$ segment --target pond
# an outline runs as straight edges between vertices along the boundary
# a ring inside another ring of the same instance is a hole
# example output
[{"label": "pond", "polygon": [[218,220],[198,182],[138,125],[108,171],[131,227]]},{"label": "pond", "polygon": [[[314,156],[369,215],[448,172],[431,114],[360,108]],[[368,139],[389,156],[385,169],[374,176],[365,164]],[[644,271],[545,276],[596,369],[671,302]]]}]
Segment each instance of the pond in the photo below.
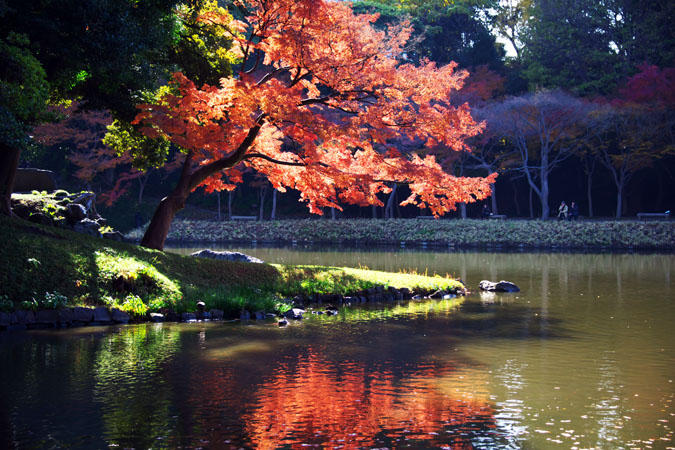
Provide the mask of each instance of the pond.
[{"label": "pond", "polygon": [[302,248],[236,248],[269,262],[359,266],[391,271],[411,270],[460,276],[474,290],[481,279],[514,281],[523,290],[516,294],[470,294],[465,300],[423,301],[341,308],[338,316],[312,315],[283,329],[273,322],[242,324],[237,323],[155,324],[0,334],[0,448],[84,448],[347,449],[674,449],[675,391],[675,256],[650,254],[492,253],[387,249],[322,251]]}]

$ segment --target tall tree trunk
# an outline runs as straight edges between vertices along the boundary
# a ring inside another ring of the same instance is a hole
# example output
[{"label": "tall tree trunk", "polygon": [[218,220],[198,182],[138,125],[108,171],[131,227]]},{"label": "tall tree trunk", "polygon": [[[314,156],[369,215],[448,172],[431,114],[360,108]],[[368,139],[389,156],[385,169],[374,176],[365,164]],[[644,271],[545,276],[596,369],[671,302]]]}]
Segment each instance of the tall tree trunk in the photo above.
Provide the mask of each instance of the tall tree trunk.
[{"label": "tall tree trunk", "polygon": [[593,180],[591,171],[590,170],[587,174],[587,193],[588,213],[588,217],[593,217],[594,215],[593,209],[592,192],[592,180]]},{"label": "tall tree trunk", "polygon": [[218,221],[222,221],[221,208],[221,192],[219,191],[216,192],[217,196],[217,207]]},{"label": "tall tree trunk", "polygon": [[272,203],[272,208],[270,220],[276,220],[277,197],[277,190],[273,188]]},{"label": "tall tree trunk", "polygon": [[232,209],[233,195],[236,188],[235,189],[228,191],[228,220],[232,220]]},{"label": "tall tree trunk", "polygon": [[389,195],[385,209],[384,214],[384,218],[386,219],[390,219],[394,217],[394,206],[396,194],[397,186],[398,185],[394,183],[391,193]]},{"label": "tall tree trunk", "polygon": [[497,203],[496,188],[496,184],[494,183],[492,184],[491,185],[491,203],[492,213],[495,214],[499,214],[498,209]]},{"label": "tall tree trunk", "polygon": [[459,204],[460,210],[460,214],[462,219],[466,219],[467,217],[466,203],[464,202],[460,202]]},{"label": "tall tree trunk", "polygon": [[267,186],[261,186],[259,192],[260,203],[259,214],[259,220],[262,221],[264,220],[264,202],[267,190]]},{"label": "tall tree trunk", "polygon": [[372,205],[372,217],[373,219],[377,219],[377,207],[376,205]]},{"label": "tall tree trunk", "polygon": [[513,199],[516,210],[516,216],[519,217],[521,216],[521,210],[519,201],[518,196],[518,191],[516,183],[511,177],[510,179],[511,183],[513,192]]},{"label": "tall tree trunk", "polygon": [[541,212],[541,220],[549,220],[550,211],[548,202],[549,198],[549,190],[548,175],[548,171],[542,169],[541,176],[541,181],[540,194],[539,196],[541,204],[542,211]]},{"label": "tall tree trunk", "polygon": [[626,183],[626,179],[623,170],[619,175],[617,185],[617,191],[616,214],[616,219],[620,219],[622,217],[623,209],[624,191]]},{"label": "tall tree trunk", "polygon": [[332,207],[331,208],[331,220],[336,220],[336,209]]},{"label": "tall tree trunk", "polygon": [[533,189],[531,185],[529,188],[529,215],[530,219],[534,218],[533,198]]},{"label": "tall tree trunk", "polygon": [[0,193],[1,197],[0,208],[0,214],[9,216],[13,216],[11,209],[11,198],[14,182],[20,159],[20,150],[15,148],[4,145],[0,145]]}]

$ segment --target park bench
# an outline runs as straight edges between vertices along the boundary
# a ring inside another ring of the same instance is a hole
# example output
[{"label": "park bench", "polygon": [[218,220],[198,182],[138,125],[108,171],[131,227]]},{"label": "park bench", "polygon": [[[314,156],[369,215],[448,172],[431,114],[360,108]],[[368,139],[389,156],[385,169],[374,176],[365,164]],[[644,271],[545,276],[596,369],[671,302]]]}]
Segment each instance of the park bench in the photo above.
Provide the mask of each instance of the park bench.
[{"label": "park bench", "polygon": [[431,215],[424,215],[420,216],[416,216],[416,219],[435,219],[435,216]]},{"label": "park bench", "polygon": [[670,215],[669,212],[665,212],[667,213],[638,213],[637,215],[638,219],[644,220],[651,219],[663,219],[668,220]]},{"label": "park bench", "polygon": [[494,219],[501,219],[503,220],[507,218],[507,216],[506,215],[492,214],[489,217],[489,218]]},{"label": "park bench", "polygon": [[245,220],[254,221],[258,219],[258,217],[256,216],[242,216],[234,215],[230,217],[233,221],[236,220]]}]

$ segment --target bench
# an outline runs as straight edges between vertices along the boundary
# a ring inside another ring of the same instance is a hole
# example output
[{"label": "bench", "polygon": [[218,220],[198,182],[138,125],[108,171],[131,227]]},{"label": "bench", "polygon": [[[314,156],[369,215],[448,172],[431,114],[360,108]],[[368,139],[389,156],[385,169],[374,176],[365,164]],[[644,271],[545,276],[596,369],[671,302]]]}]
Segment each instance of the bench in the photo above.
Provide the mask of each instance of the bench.
[{"label": "bench", "polygon": [[421,216],[416,216],[416,219],[435,219],[435,216],[431,215],[425,215]]},{"label": "bench", "polygon": [[665,212],[667,213],[638,213],[637,215],[638,219],[646,220],[649,219],[663,219],[668,220],[670,215],[669,212]]},{"label": "bench", "polygon": [[507,218],[507,216],[506,215],[492,214],[489,217],[489,218],[494,219],[501,219],[503,220]]},{"label": "bench", "polygon": [[259,218],[256,216],[243,216],[233,215],[232,217],[231,215],[231,220],[244,220],[255,221]]}]

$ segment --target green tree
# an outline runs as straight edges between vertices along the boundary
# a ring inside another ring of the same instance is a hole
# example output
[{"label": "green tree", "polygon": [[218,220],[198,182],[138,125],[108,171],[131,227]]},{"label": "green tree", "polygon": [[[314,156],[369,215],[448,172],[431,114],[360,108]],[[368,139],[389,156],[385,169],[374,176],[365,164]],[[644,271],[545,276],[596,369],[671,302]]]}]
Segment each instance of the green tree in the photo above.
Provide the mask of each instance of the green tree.
[{"label": "green tree", "polygon": [[0,37],[0,196],[0,214],[11,215],[10,201],[12,188],[21,150],[29,144],[28,133],[32,126],[41,120],[45,112],[48,93],[45,71],[28,47],[30,43],[26,36],[13,33],[9,33],[6,38]]}]

